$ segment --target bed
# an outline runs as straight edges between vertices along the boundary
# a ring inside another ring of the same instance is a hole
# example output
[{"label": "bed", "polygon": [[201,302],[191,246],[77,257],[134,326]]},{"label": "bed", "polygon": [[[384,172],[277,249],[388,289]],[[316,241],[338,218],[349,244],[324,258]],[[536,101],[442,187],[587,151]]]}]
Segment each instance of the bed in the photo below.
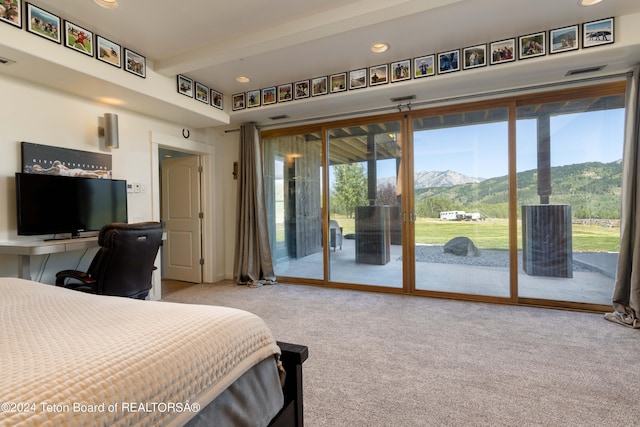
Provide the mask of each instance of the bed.
[{"label": "bed", "polygon": [[270,426],[302,425],[301,366],[307,356],[307,347],[276,342],[265,322],[253,314],[232,308],[136,300],[125,298],[93,295],[17,278],[0,278],[0,425],[189,426],[207,425],[226,426]]}]

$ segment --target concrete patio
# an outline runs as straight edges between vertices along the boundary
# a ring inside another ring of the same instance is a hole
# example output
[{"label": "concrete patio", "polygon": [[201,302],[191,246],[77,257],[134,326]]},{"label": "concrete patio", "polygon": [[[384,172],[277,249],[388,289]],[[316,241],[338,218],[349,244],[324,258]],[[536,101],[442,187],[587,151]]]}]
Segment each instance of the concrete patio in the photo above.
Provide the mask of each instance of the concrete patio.
[{"label": "concrete patio", "polygon": [[[520,297],[609,305],[611,301],[617,258],[617,253],[573,253],[573,264],[584,267],[577,269],[589,271],[574,271],[573,278],[534,276],[530,276],[519,267],[518,284]],[[504,267],[492,267],[430,262],[416,262],[416,289],[490,296],[509,297],[509,269]],[[355,240],[343,239],[342,250],[330,251],[330,278],[331,282],[402,288],[402,247],[398,245],[390,245],[390,262],[384,265],[356,264],[355,259]],[[319,252],[299,259],[280,260],[275,263],[276,275],[296,278],[323,279],[323,253]]]}]

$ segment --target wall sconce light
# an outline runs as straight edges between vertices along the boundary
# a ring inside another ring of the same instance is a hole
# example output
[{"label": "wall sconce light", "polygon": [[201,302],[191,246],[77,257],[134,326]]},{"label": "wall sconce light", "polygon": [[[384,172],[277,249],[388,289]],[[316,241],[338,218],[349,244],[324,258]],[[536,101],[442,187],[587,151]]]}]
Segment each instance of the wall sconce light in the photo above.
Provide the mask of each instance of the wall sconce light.
[{"label": "wall sconce light", "polygon": [[118,114],[106,113],[104,115],[104,127],[100,126],[98,129],[98,135],[104,138],[105,147],[111,149],[115,149],[119,148],[118,123]]}]

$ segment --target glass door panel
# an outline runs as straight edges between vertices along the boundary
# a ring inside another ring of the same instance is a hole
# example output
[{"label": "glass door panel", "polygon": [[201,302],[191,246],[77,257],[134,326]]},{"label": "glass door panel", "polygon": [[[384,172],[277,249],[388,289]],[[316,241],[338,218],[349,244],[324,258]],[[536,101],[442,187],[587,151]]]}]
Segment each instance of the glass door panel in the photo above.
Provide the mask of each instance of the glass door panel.
[{"label": "glass door panel", "polygon": [[329,251],[329,280],[334,282],[399,288],[403,287],[402,241],[399,174],[402,159],[400,125],[399,121],[337,128],[328,130],[329,188],[329,232],[327,240]]},{"label": "glass door panel", "polygon": [[282,276],[315,279],[324,279],[322,240],[322,142],[319,132],[299,135],[265,138],[263,142],[264,152],[263,161],[269,235],[276,276]]},{"label": "glass door panel", "polygon": [[417,118],[413,120],[413,135],[415,270],[415,289],[503,297],[510,297],[509,270],[509,209],[508,150],[508,108],[498,108]]},{"label": "glass door panel", "polygon": [[624,94],[552,103],[522,106],[517,109],[517,160],[519,268],[518,281],[519,297],[610,305],[619,248],[620,200],[624,119]]}]

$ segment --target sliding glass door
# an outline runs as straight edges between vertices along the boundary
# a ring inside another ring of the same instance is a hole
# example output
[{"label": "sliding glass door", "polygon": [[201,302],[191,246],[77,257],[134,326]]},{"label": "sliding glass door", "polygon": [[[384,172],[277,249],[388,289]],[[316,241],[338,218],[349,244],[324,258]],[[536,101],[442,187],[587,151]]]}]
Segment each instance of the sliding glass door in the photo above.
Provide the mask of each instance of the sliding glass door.
[{"label": "sliding glass door", "polygon": [[517,108],[517,163],[519,260],[521,264],[518,279],[519,296],[523,298],[553,300],[610,305],[619,250],[620,193],[621,189],[623,131],[624,127],[624,94],[542,103],[528,103]]},{"label": "sliding glass door", "polygon": [[415,290],[422,290],[504,297],[510,296],[509,265],[509,231],[508,112],[506,106],[417,117],[413,121],[413,186],[414,204],[413,227],[415,239]]},{"label": "sliding glass door", "polygon": [[487,301],[598,309],[610,305],[619,248],[621,167],[624,120],[624,82],[573,90],[391,114],[374,118],[355,119],[263,134],[265,177],[269,210],[269,231],[277,276],[311,283],[358,289],[371,289]]},{"label": "sliding glass door", "polygon": [[298,135],[271,138],[264,141],[264,154],[263,158],[269,234],[274,261],[275,275],[314,279],[324,279],[323,263],[322,196],[322,140],[319,133],[302,133]]},{"label": "sliding glass door", "polygon": [[403,288],[403,279],[401,204],[401,189],[399,179],[402,161],[400,121],[340,126],[328,130],[329,196],[329,280],[335,282],[396,288]]}]

